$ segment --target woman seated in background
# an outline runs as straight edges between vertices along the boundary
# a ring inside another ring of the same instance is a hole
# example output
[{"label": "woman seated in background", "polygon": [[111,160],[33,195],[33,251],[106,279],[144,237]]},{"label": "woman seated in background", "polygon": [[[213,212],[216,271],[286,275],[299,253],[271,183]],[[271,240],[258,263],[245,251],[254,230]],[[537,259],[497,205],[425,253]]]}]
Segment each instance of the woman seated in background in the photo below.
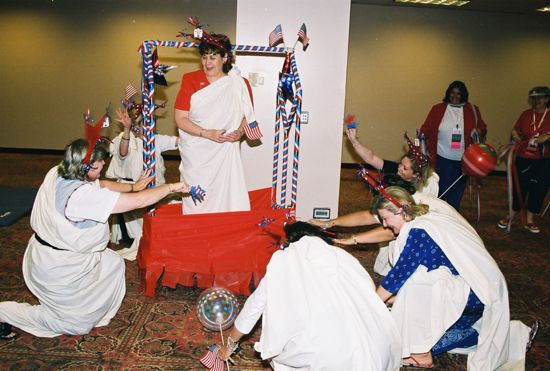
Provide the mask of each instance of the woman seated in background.
[{"label": "woman seated in background", "polygon": [[373,199],[372,212],[378,215],[384,226],[397,235],[393,267],[378,287],[377,292],[382,300],[386,301],[395,296],[391,313],[400,331],[403,344],[403,364],[431,368],[433,364],[432,356],[459,348],[468,353],[468,370],[494,370],[503,365],[517,365],[524,362],[526,347],[530,339],[529,328],[519,321],[510,321],[508,293],[505,279],[496,263],[487,251],[477,233],[464,219],[430,210],[428,205],[416,203],[408,192],[398,187],[388,187]]},{"label": "woman seated in background", "polygon": [[[116,112],[118,122],[123,124],[123,131],[113,139],[109,149],[112,158],[106,173],[106,177],[124,183],[134,183],[140,178],[143,171],[143,127],[138,123],[133,123],[127,111],[119,108]],[[130,247],[116,251],[127,260],[135,260],[143,227],[143,209],[136,209],[119,215],[118,222],[113,224],[111,242],[118,244],[125,234],[121,232],[126,231],[127,236]],[[165,183],[165,167],[162,152],[177,149],[180,137],[155,134],[155,185],[161,185]]]},{"label": "woman seated in background", "polygon": [[236,348],[236,342],[251,330],[262,315],[262,331],[260,339],[255,348],[264,360],[269,360],[275,370],[299,369],[324,370],[395,370],[399,368],[401,355],[399,335],[388,310],[376,294],[374,284],[370,276],[355,258],[343,250],[332,246],[321,230],[304,222],[285,225],[288,246],[274,253],[268,265],[266,274],[255,291],[247,300],[230,331],[226,345],[219,351],[219,357],[226,360]]},{"label": "woman seated in background", "polygon": [[345,126],[345,131],[356,153],[369,165],[386,174],[395,174],[404,180],[410,182],[415,186],[416,190],[437,195],[439,190],[439,176],[429,166],[429,162],[427,157],[421,153],[419,148],[414,148],[409,141],[409,151],[402,156],[399,163],[383,159],[374,153],[371,149],[366,147],[358,141],[357,129]]},{"label": "woman seated in background", "polygon": [[146,175],[133,184],[119,183],[111,181],[99,180],[108,153],[102,146],[84,139],[76,139],[66,148],[62,162],[48,172],[37,194],[32,211],[30,223],[34,233],[29,241],[23,260],[22,269],[26,285],[38,300],[38,305],[8,301],[0,303],[0,338],[13,338],[12,325],[39,337],[53,337],[61,335],[81,335],[89,333],[95,326],[106,326],[118,311],[125,294],[125,266],[122,258],[107,247],[109,240],[108,217],[114,213],[121,213],[151,205],[173,192],[188,192],[189,188],[185,183],[168,184],[144,190],[153,178]]}]

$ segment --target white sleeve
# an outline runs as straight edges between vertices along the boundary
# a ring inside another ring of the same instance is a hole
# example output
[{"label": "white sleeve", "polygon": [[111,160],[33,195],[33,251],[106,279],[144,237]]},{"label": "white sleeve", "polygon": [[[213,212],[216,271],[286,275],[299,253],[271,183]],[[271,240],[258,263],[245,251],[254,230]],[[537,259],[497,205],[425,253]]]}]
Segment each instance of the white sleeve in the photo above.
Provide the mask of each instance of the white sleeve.
[{"label": "white sleeve", "polygon": [[77,222],[85,220],[92,220],[101,223],[106,223],[121,193],[112,191],[107,188],[101,188],[98,181],[95,183],[90,183],[82,186],[75,190],[68,200],[65,210],[65,214],[68,219]]},{"label": "white sleeve", "polygon": [[162,135],[156,135],[155,140],[155,145],[157,146],[157,150],[158,152],[162,152],[170,150],[176,150],[177,148],[176,141],[178,137],[174,136]]},{"label": "white sleeve", "polygon": [[262,314],[265,308],[267,299],[266,290],[263,278],[256,289],[246,301],[241,311],[235,321],[234,325],[238,331],[244,334],[248,334],[252,329]]}]

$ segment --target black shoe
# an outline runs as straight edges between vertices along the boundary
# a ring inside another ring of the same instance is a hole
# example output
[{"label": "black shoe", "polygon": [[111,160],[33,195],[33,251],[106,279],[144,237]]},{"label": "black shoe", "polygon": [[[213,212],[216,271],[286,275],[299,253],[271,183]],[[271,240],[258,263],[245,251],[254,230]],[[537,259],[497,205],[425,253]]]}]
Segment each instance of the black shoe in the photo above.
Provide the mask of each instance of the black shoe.
[{"label": "black shoe", "polygon": [[16,337],[16,333],[12,331],[12,326],[9,324],[4,322],[0,322],[0,340],[8,340],[13,339]]}]

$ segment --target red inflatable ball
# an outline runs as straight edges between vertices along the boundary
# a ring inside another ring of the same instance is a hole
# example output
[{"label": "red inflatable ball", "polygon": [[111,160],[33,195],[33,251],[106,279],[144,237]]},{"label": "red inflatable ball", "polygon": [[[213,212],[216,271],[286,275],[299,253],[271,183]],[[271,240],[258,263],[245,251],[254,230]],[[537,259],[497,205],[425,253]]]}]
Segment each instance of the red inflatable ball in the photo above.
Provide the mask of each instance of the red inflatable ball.
[{"label": "red inflatable ball", "polygon": [[463,172],[468,175],[478,177],[483,177],[490,173],[496,166],[497,160],[497,154],[495,150],[491,145],[485,144],[472,144],[463,153],[461,164]]}]

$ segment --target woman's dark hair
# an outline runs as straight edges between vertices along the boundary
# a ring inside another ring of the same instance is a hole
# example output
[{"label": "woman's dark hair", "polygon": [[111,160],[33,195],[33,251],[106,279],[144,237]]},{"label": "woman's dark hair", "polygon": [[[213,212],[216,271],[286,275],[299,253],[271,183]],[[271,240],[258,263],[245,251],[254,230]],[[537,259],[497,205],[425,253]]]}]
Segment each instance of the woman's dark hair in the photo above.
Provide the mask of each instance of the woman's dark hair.
[{"label": "woman's dark hair", "polygon": [[305,222],[297,221],[299,222],[285,224],[284,229],[286,236],[287,242],[290,243],[296,242],[305,236],[311,236],[318,237],[325,241],[328,244],[332,245],[333,241],[328,237],[327,233],[320,228],[311,224]]},{"label": "woman's dark hair", "polygon": [[206,41],[202,41],[199,45],[199,52],[201,56],[209,54],[218,54],[223,58],[227,56],[227,60],[224,64],[222,68],[224,73],[228,73],[232,68],[233,59],[233,55],[231,51],[232,47],[230,40],[226,35],[220,34],[212,34],[211,36],[217,39],[219,43],[223,46],[223,48],[218,45],[212,44]]},{"label": "woman's dark hair", "polygon": [[[66,148],[62,162],[58,166],[58,175],[65,179],[75,179],[86,180],[86,174],[83,170],[83,161],[86,156],[88,145],[87,139],[77,139],[70,143]],[[97,143],[94,148],[90,161],[90,165],[99,160],[105,160],[108,156],[108,152],[101,143]]]},{"label": "woman's dark hair", "polygon": [[385,174],[383,178],[383,183],[384,183],[386,187],[392,186],[396,186],[400,187],[404,189],[412,195],[416,192],[416,188],[414,184],[411,182],[405,180],[396,174]]},{"label": "woman's dark hair", "polygon": [[460,103],[464,103],[468,101],[469,94],[467,89],[465,83],[457,80],[458,81],[453,81],[448,87],[446,91],[445,96],[442,101],[449,103],[450,101],[450,94],[453,89],[457,88],[460,92],[461,98]]}]

